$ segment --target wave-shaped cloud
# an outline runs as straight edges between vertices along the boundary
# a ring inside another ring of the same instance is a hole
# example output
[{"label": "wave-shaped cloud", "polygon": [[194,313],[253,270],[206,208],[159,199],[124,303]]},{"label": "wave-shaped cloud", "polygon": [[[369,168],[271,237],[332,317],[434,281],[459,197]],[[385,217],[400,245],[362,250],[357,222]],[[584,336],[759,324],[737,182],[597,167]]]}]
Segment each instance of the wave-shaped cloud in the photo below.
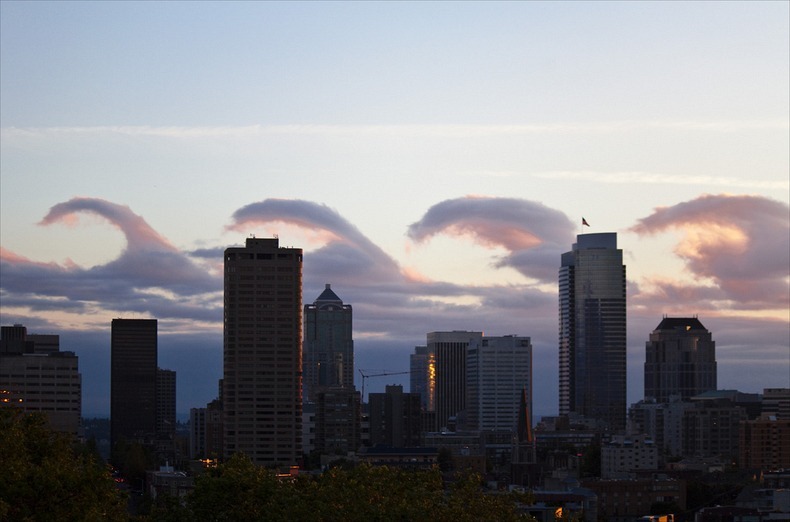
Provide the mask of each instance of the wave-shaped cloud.
[{"label": "wave-shaped cloud", "polygon": [[149,226],[145,220],[125,206],[99,199],[78,197],[53,206],[40,223],[44,227],[59,223],[76,224],[80,214],[87,213],[102,217],[124,234],[127,244],[119,257],[108,263],[86,269],[70,264],[45,263],[35,262],[5,249],[0,252],[3,276],[2,290],[10,297],[3,302],[40,310],[52,308],[52,301],[64,299],[87,312],[102,308],[118,311],[147,313],[205,320],[216,315],[216,305],[202,301],[198,296],[221,290],[221,280],[207,272]]},{"label": "wave-shaped cloud", "polygon": [[538,203],[516,198],[469,197],[446,200],[431,207],[421,220],[410,225],[408,232],[409,237],[418,242],[423,242],[436,235],[442,233],[454,236],[468,235],[483,245],[503,247],[511,253],[496,262],[497,267],[513,267],[527,277],[546,283],[555,281],[559,259],[562,252],[568,250],[573,238],[573,224],[565,214]]},{"label": "wave-shaped cloud", "polygon": [[640,235],[654,235],[673,229],[681,231],[684,238],[675,246],[675,253],[684,260],[689,271],[696,277],[712,280],[722,293],[721,298],[733,301],[741,307],[788,307],[788,269],[790,265],[790,208],[786,204],[763,197],[754,196],[705,195],[695,199],[667,207],[658,208],[650,215],[639,220],[630,230]]}]

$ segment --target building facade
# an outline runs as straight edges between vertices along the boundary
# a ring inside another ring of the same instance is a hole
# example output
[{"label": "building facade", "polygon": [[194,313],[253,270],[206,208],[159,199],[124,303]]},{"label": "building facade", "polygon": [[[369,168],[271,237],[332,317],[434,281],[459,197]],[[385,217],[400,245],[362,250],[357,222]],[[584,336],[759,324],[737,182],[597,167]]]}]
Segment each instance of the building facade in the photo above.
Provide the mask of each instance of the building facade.
[{"label": "building facade", "polygon": [[468,428],[474,430],[515,430],[518,420],[522,391],[526,391],[528,409],[532,412],[532,345],[529,337],[509,336],[483,337],[478,345],[470,345],[467,350],[467,392],[466,407]]},{"label": "building facade", "polygon": [[623,431],[626,426],[626,268],[623,264],[623,251],[617,248],[617,233],[579,234],[572,250],[562,255],[559,273],[559,407],[561,415],[575,412],[590,418],[605,420],[611,431]]},{"label": "building facade", "polygon": [[678,396],[685,400],[700,394],[717,389],[717,370],[715,354],[715,343],[712,339],[711,334],[696,317],[686,318],[674,318],[664,317],[661,322],[650,335],[646,345],[646,359],[644,365],[644,397],[653,397],[659,402],[667,402],[671,396]]},{"label": "building facade", "polygon": [[25,326],[18,325],[0,328],[0,407],[9,407],[18,408],[26,412],[39,412],[45,415],[52,429],[78,436],[81,424],[81,380],[78,357],[72,352],[59,350],[59,335],[28,334]]},{"label": "building facade", "polygon": [[370,393],[369,401],[370,445],[375,446],[379,445],[393,448],[416,447],[421,445],[421,407],[420,396],[415,393],[404,393],[401,385],[387,385],[384,393]]},{"label": "building facade", "polygon": [[315,427],[314,450],[322,454],[344,455],[359,450],[361,443],[361,403],[360,394],[352,387],[322,387],[316,391],[315,402]]},{"label": "building facade", "polygon": [[483,336],[482,332],[454,331],[450,332],[432,332],[427,334],[427,351],[435,355],[435,390],[433,394],[435,398],[435,425],[431,431],[439,431],[451,425],[456,425],[459,421],[458,417],[466,416],[466,395],[467,377],[466,373],[467,349],[471,346],[479,347]]},{"label": "building facade", "polygon": [[302,251],[297,248],[280,248],[278,238],[248,238],[244,247],[230,247],[224,251],[224,304],[223,377],[224,452],[226,457],[242,451],[258,465],[295,465],[302,456]]},{"label": "building facade", "polygon": [[429,352],[427,346],[416,346],[413,354],[410,354],[410,392],[420,395],[421,404],[423,411],[435,412],[435,388],[436,390],[435,375],[436,367],[435,354]]},{"label": "building facade", "polygon": [[315,402],[317,392],[326,387],[354,389],[354,359],[352,329],[352,305],[344,304],[327,283],[325,289],[313,304],[304,305],[303,392],[304,400]]},{"label": "building facade", "polygon": [[157,343],[158,323],[156,319],[113,319],[111,325],[111,448],[122,439],[151,444],[156,437],[157,425]]}]

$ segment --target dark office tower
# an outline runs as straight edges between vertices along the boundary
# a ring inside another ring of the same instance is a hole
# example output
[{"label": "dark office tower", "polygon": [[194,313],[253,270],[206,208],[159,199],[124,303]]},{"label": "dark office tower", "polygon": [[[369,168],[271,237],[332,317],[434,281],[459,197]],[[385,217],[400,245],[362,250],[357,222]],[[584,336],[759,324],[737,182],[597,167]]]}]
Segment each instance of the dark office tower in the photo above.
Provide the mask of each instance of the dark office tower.
[{"label": "dark office tower", "polygon": [[419,395],[414,393],[404,393],[401,385],[387,385],[384,393],[370,393],[370,446],[379,445],[398,448],[420,446],[421,428],[421,408]]},{"label": "dark office tower", "polygon": [[435,425],[432,431],[439,431],[456,423],[463,425],[466,406],[467,378],[466,371],[467,348],[471,345],[479,347],[482,342],[482,332],[453,331],[451,332],[432,332],[427,334],[427,348],[429,353],[435,354],[435,393],[436,415]]},{"label": "dark office tower", "polygon": [[111,325],[111,444],[113,448],[120,439],[152,443],[156,435],[157,422],[157,319],[113,319]]},{"label": "dark office tower", "polygon": [[617,233],[579,234],[571,252],[562,254],[559,276],[559,377],[560,415],[576,412],[586,417],[605,421],[611,431],[624,431],[626,422],[626,270],[621,249],[617,249]]},{"label": "dark office tower", "polygon": [[158,368],[157,371],[157,430],[159,438],[173,439],[175,433],[176,421],[176,371]]},{"label": "dark office tower", "polygon": [[671,396],[678,396],[685,400],[703,393],[717,389],[717,369],[715,355],[715,341],[711,339],[711,334],[696,317],[688,318],[673,318],[665,317],[650,335],[646,345],[646,358],[644,366],[644,398],[653,398],[660,402],[668,402]]},{"label": "dark office tower", "polygon": [[352,307],[341,300],[332,290],[328,283],[325,289],[313,304],[304,305],[304,320],[305,324],[303,358],[303,395],[305,400],[314,402],[319,391],[328,387],[354,389],[354,370],[352,328]]},{"label": "dark office tower", "polygon": [[254,463],[261,465],[295,465],[302,456],[302,249],[281,248],[277,238],[247,238],[245,247],[233,247],[226,249],[224,257],[224,366],[223,389],[224,451],[226,458],[238,451],[248,455]]}]

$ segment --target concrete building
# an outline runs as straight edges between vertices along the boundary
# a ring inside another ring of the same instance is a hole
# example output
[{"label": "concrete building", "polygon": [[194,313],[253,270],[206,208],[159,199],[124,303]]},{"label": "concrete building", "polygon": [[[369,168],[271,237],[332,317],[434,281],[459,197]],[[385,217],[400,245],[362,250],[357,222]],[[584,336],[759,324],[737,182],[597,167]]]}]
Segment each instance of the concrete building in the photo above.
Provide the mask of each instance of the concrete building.
[{"label": "concrete building", "polygon": [[463,418],[466,414],[466,398],[467,376],[466,372],[467,350],[470,346],[478,347],[482,344],[483,332],[454,331],[450,332],[432,332],[427,334],[427,351],[435,356],[435,390],[433,394],[435,398],[436,412],[435,425],[431,431],[440,431],[450,425],[463,425]]},{"label": "concrete building", "polygon": [[671,396],[678,396],[685,400],[703,393],[717,389],[717,370],[715,354],[715,343],[712,339],[711,334],[696,317],[684,318],[676,318],[664,317],[661,322],[650,335],[646,345],[646,357],[644,365],[644,398],[653,397],[659,402],[667,402]]},{"label": "concrete building", "polygon": [[767,388],[763,390],[761,413],[769,415],[774,417],[778,420],[790,420],[790,388]]},{"label": "concrete building", "polygon": [[634,473],[647,470],[657,470],[659,466],[659,452],[653,440],[645,435],[634,435],[630,436],[615,435],[609,442],[601,446],[601,479],[622,479],[635,477]]},{"label": "concrete building", "polygon": [[387,385],[384,393],[373,393],[369,394],[370,436],[370,446],[380,445],[393,448],[416,447],[421,446],[421,410],[420,395],[413,393],[404,393],[401,385]]},{"label": "concrete building", "polygon": [[25,412],[39,412],[45,415],[52,429],[76,436],[80,435],[81,419],[81,380],[78,357],[72,352],[59,350],[59,335],[28,334],[26,327],[19,325],[0,327],[0,407],[11,407],[20,409]]},{"label": "concrete building", "polygon": [[680,513],[686,510],[686,482],[659,475],[652,478],[617,480],[582,480],[582,486],[596,492],[598,500],[598,520],[605,520],[609,522],[630,522],[650,513],[654,503],[674,504]]},{"label": "concrete building", "polygon": [[683,420],[683,453],[685,457],[693,457],[704,458],[717,457],[731,461],[736,461],[739,455],[739,435],[740,423],[749,419],[746,408],[738,403],[739,392],[728,390],[721,390],[716,392],[708,392],[693,398],[694,407],[685,410]]},{"label": "concrete building", "polygon": [[352,306],[343,302],[327,283],[325,289],[313,303],[304,306],[303,391],[303,396],[306,401],[315,401],[317,392],[326,387],[354,389],[354,359],[352,329],[352,321],[353,317]]},{"label": "concrete building", "polygon": [[467,350],[466,369],[467,380],[466,421],[469,430],[508,430],[515,432],[519,418],[519,409],[523,391],[526,395],[528,411],[532,411],[532,345],[529,337],[509,336],[500,337],[483,337],[478,344],[470,344]]},{"label": "concrete building", "polygon": [[571,251],[562,254],[559,278],[559,410],[561,416],[572,412],[605,421],[612,432],[623,432],[626,426],[626,269],[623,263],[623,251],[617,248],[617,233],[579,234]]},{"label": "concrete building", "polygon": [[681,400],[679,396],[671,396],[668,402],[657,402],[654,398],[649,398],[632,405],[629,411],[629,434],[646,434],[653,440],[661,455],[668,457],[679,457],[683,455],[683,423],[685,411],[695,407],[694,402]]},{"label": "concrete building", "polygon": [[223,388],[224,452],[226,457],[242,451],[258,465],[296,465],[302,456],[302,250],[297,248],[280,248],[278,238],[248,238],[244,247],[227,247],[224,256],[224,335]]},{"label": "concrete building", "polygon": [[739,428],[739,464],[741,468],[760,470],[769,470],[790,469],[790,419],[778,419],[774,416],[765,414],[759,418],[741,422]]},{"label": "concrete building", "polygon": [[322,454],[331,454],[344,455],[358,450],[361,444],[360,422],[361,418],[361,403],[360,394],[352,387],[322,387],[316,390],[315,401],[315,428],[314,449]]},{"label": "concrete building", "polygon": [[157,431],[159,439],[173,440],[175,434],[176,422],[176,372],[172,370],[157,368]]},{"label": "concrete building", "polygon": [[158,323],[156,319],[113,319],[111,325],[111,448],[122,439],[152,444],[156,437],[157,427],[157,341]]}]

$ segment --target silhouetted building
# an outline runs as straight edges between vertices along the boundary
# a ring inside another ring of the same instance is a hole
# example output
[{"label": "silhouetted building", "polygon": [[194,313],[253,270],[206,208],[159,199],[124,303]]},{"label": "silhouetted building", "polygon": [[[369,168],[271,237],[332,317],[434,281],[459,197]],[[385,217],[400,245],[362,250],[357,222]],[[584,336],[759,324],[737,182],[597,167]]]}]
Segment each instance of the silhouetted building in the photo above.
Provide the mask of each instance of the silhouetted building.
[{"label": "silhouetted building", "polygon": [[521,392],[516,432],[513,441],[511,471],[511,483],[535,488],[539,480],[537,465],[536,446],[532,428],[531,409],[527,394],[526,387]]},{"label": "silhouetted building", "polygon": [[224,451],[226,458],[237,452],[245,453],[258,465],[295,465],[302,457],[302,261],[302,250],[297,248],[280,248],[278,238],[265,239],[247,238],[245,247],[232,247],[225,250],[224,259],[224,371],[223,375]]},{"label": "silhouetted building", "polygon": [[679,396],[685,400],[708,391],[717,390],[717,377],[715,351],[715,342],[711,339],[711,334],[696,317],[688,318],[673,318],[665,317],[650,335],[646,345],[646,358],[644,366],[644,397],[654,397],[658,402],[667,402],[671,396]]},{"label": "silhouetted building", "polygon": [[190,459],[217,459],[222,455],[223,443],[222,407],[219,399],[215,399],[204,408],[190,408]]},{"label": "silhouetted building", "polygon": [[421,445],[421,412],[420,395],[413,393],[404,393],[401,385],[387,385],[384,393],[369,393],[370,446],[380,445],[394,448],[417,447]]},{"label": "silhouetted building", "polygon": [[615,435],[611,440],[601,446],[601,479],[616,479],[635,478],[635,473],[647,470],[657,470],[659,466],[659,454],[658,449],[652,438],[645,435],[635,435],[629,436]]},{"label": "silhouetted building", "polygon": [[176,372],[172,370],[157,368],[157,431],[159,439],[171,439],[175,436],[176,420]]},{"label": "silhouetted building", "polygon": [[14,407],[26,412],[39,412],[44,414],[52,429],[68,433],[76,436],[80,434],[81,418],[81,376],[79,372],[78,357],[72,352],[59,350],[59,336],[48,334],[28,334],[26,327],[19,325],[0,327],[0,407]]},{"label": "silhouetted building", "polygon": [[361,418],[361,408],[360,393],[353,388],[341,387],[321,387],[316,391],[315,402],[315,430],[314,449],[320,453],[344,455],[358,450],[361,444],[360,422]]},{"label": "silhouetted building", "polygon": [[532,345],[529,337],[510,336],[488,337],[483,336],[478,345],[470,343],[467,349],[466,373],[467,377],[466,419],[468,428],[475,430],[515,430],[519,417],[519,409],[522,392],[526,391],[529,410],[532,411]]},{"label": "silhouetted building", "polygon": [[466,371],[467,348],[471,345],[479,346],[482,341],[483,332],[453,331],[451,332],[432,332],[427,334],[427,351],[435,355],[435,389],[434,393],[436,408],[435,426],[432,431],[438,431],[458,422],[458,417],[465,415],[467,378]]},{"label": "silhouetted building", "polygon": [[317,392],[322,388],[330,387],[334,388],[341,387],[354,389],[354,359],[352,329],[352,306],[344,303],[335,293],[327,283],[325,289],[313,304],[304,305],[304,335],[303,368],[304,373],[303,398],[308,401],[315,401]]},{"label": "silhouetted building", "polygon": [[626,273],[622,250],[617,249],[617,233],[580,234],[571,251],[562,255],[559,273],[559,377],[560,415],[576,412],[585,416],[604,420],[612,431],[623,431],[626,426]]},{"label": "silhouetted building", "polygon": [[706,393],[693,398],[694,407],[685,410],[683,420],[683,444],[684,456],[705,458],[716,457],[731,461],[737,460],[739,454],[739,433],[740,423],[749,419],[747,411],[748,403],[755,403],[746,399],[748,395],[731,390],[720,390]]},{"label": "silhouetted building", "polygon": [[112,319],[111,329],[111,447],[122,439],[152,444],[156,436],[157,426],[157,334],[158,324],[156,319]]}]

